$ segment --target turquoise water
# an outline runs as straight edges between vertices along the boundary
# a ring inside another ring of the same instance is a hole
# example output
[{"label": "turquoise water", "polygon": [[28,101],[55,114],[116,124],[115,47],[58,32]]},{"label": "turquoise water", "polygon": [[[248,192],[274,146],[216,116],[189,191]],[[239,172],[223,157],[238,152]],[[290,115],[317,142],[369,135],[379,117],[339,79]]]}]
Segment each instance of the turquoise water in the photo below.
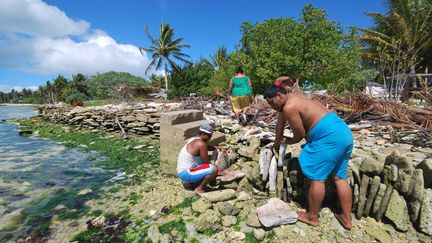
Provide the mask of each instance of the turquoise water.
[{"label": "turquoise water", "polygon": [[[60,143],[41,138],[36,136],[24,137],[18,135],[18,127],[16,123],[0,122],[0,242],[3,240],[14,241],[26,236],[30,227],[25,217],[30,209],[36,206],[44,208],[46,201],[60,193],[71,192],[76,193],[83,189],[91,188],[95,194],[95,185],[101,185],[108,179],[106,171],[92,165],[96,162],[105,159],[96,152],[87,152],[79,147],[72,148],[64,146]],[[37,114],[30,106],[0,106],[0,120],[29,117]],[[11,222],[23,215],[22,220],[17,227],[10,227]],[[58,204],[69,205],[61,200],[48,207],[54,207]]]}]

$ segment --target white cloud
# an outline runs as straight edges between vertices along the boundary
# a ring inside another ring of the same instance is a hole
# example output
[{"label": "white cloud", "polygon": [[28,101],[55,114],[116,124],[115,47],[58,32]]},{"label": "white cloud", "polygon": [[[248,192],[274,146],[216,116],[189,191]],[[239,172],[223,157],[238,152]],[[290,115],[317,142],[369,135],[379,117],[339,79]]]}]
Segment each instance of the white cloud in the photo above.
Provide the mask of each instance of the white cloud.
[{"label": "white cloud", "polygon": [[56,7],[48,5],[40,0],[0,0],[0,67],[39,74],[60,74],[68,76],[72,74],[80,73],[91,75],[98,72],[117,71],[129,72],[135,75],[144,76],[145,69],[149,62],[147,56],[142,56],[136,46],[118,43],[104,31],[91,29],[89,23],[83,20],[72,20],[62,11]]}]

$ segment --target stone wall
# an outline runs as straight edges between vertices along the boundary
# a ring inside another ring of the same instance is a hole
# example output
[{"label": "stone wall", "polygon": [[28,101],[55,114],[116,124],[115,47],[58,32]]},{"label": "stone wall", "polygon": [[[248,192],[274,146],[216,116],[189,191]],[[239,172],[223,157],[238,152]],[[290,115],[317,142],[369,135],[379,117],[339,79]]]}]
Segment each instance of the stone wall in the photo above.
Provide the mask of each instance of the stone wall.
[{"label": "stone wall", "polygon": [[84,127],[93,130],[100,130],[110,132],[123,130],[127,133],[131,133],[141,135],[147,135],[154,139],[159,139],[160,129],[160,113],[156,107],[141,104],[128,106],[117,105],[98,107],[78,107],[74,108],[61,106],[46,105],[38,107],[39,116],[44,119],[53,122]]}]

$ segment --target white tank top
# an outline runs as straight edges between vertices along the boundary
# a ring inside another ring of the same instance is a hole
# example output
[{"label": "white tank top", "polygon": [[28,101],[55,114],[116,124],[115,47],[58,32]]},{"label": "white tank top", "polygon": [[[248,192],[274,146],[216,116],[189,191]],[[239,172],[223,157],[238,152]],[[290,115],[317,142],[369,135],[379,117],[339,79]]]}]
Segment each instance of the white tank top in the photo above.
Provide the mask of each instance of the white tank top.
[{"label": "white tank top", "polygon": [[178,157],[177,166],[177,172],[179,173],[190,168],[192,168],[198,166],[202,164],[202,161],[200,156],[192,156],[187,150],[187,145],[196,139],[201,139],[198,137],[194,137],[190,139],[189,139],[187,143],[181,150]]}]

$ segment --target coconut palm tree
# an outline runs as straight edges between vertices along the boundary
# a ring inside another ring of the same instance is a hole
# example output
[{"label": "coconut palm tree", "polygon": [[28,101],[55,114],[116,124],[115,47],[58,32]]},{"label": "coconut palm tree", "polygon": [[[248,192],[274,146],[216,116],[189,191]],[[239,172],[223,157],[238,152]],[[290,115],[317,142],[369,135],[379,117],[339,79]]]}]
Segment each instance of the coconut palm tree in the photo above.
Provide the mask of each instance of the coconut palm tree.
[{"label": "coconut palm tree", "polygon": [[227,52],[227,48],[224,46],[220,46],[222,47],[218,47],[214,55],[210,55],[211,60],[205,59],[205,61],[213,66],[215,72],[216,72],[224,65],[229,61],[229,55]]},{"label": "coconut palm tree", "polygon": [[182,52],[182,49],[186,47],[190,47],[190,45],[181,43],[185,38],[178,38],[174,39],[174,29],[170,28],[169,24],[161,24],[160,29],[160,38],[153,38],[149,31],[147,26],[144,27],[144,30],[151,42],[151,46],[147,48],[139,47],[139,49],[142,55],[146,52],[150,52],[152,59],[150,63],[147,67],[145,72],[147,76],[147,74],[154,66],[156,70],[164,66],[165,76],[165,84],[166,92],[168,92],[168,81],[167,77],[169,69],[168,68],[168,63],[171,69],[180,70],[179,66],[174,62],[174,59],[180,60],[181,62],[192,63],[185,58],[190,58],[190,56]]},{"label": "coconut palm tree", "polygon": [[[387,14],[373,13],[367,13],[375,20],[375,27],[370,29],[362,29],[364,33],[361,37],[362,40],[369,44],[370,50],[366,52],[366,56],[372,59],[376,57],[378,53],[377,51],[378,47],[384,48],[395,51],[399,49],[406,53],[409,58],[415,57],[421,66],[426,67],[432,64],[432,0],[387,0],[389,9]],[[411,73],[415,73],[416,68],[413,64],[411,68]],[[400,45],[394,45],[395,41]]]}]

